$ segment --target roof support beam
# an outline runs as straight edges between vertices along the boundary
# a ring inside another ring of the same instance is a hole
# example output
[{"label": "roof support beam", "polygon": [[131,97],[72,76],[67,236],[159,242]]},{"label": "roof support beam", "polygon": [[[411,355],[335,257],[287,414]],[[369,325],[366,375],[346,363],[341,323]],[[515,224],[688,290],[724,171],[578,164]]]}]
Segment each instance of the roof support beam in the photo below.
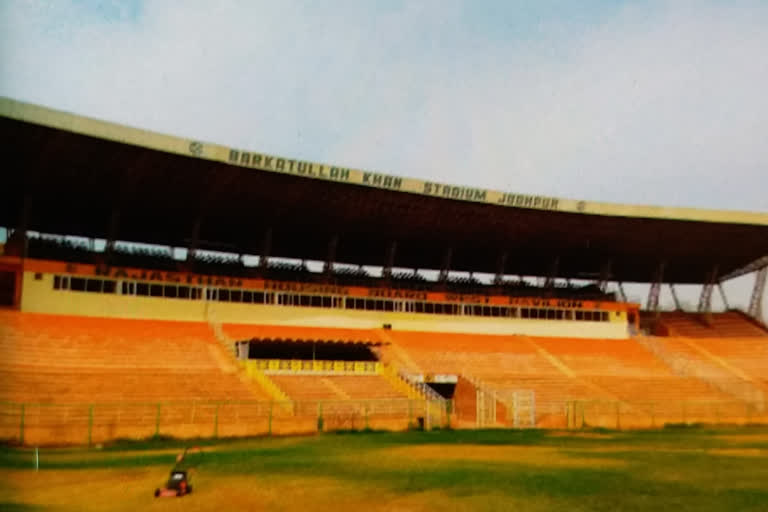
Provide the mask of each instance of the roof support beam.
[{"label": "roof support beam", "polygon": [[702,288],[697,309],[699,313],[703,313],[708,316],[711,311],[711,300],[714,287],[717,282],[718,266],[715,265],[708,275],[707,279]]},{"label": "roof support beam", "polygon": [[270,227],[265,231],[263,239],[259,262],[259,266],[262,271],[266,271],[269,265],[269,260],[272,248],[272,237],[273,231],[271,227]]},{"label": "roof support beam", "polygon": [[623,283],[619,280],[617,283],[620,296],[621,300],[625,303],[628,302],[626,294],[624,290]]},{"label": "roof support beam", "polygon": [[669,283],[668,285],[675,305],[675,310],[678,311],[682,311],[682,307],[677,294],[673,283]]},{"label": "roof support beam", "polygon": [[753,318],[765,324],[765,320],[763,317],[763,310],[762,303],[766,285],[766,281],[768,281],[768,264],[756,272],[756,278],[752,293],[748,310],[748,314]]},{"label": "roof support beam", "polygon": [[19,214],[18,222],[16,227],[8,237],[6,245],[6,254],[18,256],[22,258],[26,257],[28,253],[28,247],[27,232],[29,228],[29,220],[32,203],[32,197],[30,193],[26,193],[23,198],[22,205]]},{"label": "roof support beam", "polygon": [[192,229],[192,234],[187,248],[186,263],[191,263],[195,261],[196,257],[196,253],[199,242],[200,232],[202,220],[201,216],[198,215],[195,219]]},{"label": "roof support beam", "polygon": [[612,263],[610,259],[601,265],[600,273],[599,277],[598,286],[601,292],[605,293],[607,286],[608,281],[610,280]]},{"label": "roof support beam", "polygon": [[722,285],[722,282],[719,282],[717,285],[723,303],[724,303],[726,310],[730,310],[731,309]]},{"label": "roof support beam", "polygon": [[558,274],[559,268],[559,257],[555,256],[551,263],[548,274],[545,280],[544,287],[548,289],[552,288],[554,286],[555,280]]},{"label": "roof support beam", "polygon": [[386,280],[391,279],[397,248],[397,241],[391,241],[388,246],[385,257],[385,264],[382,270],[382,277]]},{"label": "roof support beam", "polygon": [[105,246],[105,258],[108,263],[111,260],[115,245],[118,236],[120,217],[120,210],[116,207],[112,208]]},{"label": "roof support beam", "polygon": [[444,252],[440,270],[438,278],[438,282],[443,283],[447,282],[449,273],[451,268],[452,248],[448,247]]},{"label": "roof support beam", "polygon": [[331,277],[333,273],[336,256],[337,249],[339,238],[339,234],[334,234],[331,238],[328,243],[326,260],[324,265],[324,269],[323,271],[326,277]]},{"label": "roof support beam", "polygon": [[505,273],[506,264],[508,256],[507,251],[500,253],[497,259],[496,271],[493,282],[496,285],[501,285],[503,281],[503,277]]},{"label": "roof support beam", "polygon": [[650,288],[646,306],[648,310],[657,314],[659,313],[659,300],[663,279],[665,266],[665,262],[661,261],[654,272],[654,277]]}]

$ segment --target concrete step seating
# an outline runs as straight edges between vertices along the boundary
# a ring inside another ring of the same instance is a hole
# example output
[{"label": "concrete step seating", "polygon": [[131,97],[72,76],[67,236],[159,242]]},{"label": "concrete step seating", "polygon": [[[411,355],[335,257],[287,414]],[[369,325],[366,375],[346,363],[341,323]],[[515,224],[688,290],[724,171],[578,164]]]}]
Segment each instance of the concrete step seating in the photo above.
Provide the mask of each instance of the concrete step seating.
[{"label": "concrete step seating", "polygon": [[768,337],[768,332],[753,323],[738,312],[731,311],[722,313],[713,313],[707,318],[701,314],[681,312],[663,312],[660,316],[661,323],[667,330],[670,336],[678,336],[700,338],[758,337]]},{"label": "concrete step seating", "polygon": [[14,401],[69,402],[93,402],[177,400],[267,400],[268,396],[249,386],[234,374],[223,372],[209,347],[218,343],[206,323],[112,319],[63,316],[0,311],[0,399]]}]

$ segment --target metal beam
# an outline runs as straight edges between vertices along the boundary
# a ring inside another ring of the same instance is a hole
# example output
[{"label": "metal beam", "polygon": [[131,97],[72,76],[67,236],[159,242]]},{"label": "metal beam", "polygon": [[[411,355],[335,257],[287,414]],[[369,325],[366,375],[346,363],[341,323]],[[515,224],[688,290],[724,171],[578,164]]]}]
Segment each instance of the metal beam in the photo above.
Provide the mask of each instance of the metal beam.
[{"label": "metal beam", "polygon": [[659,299],[662,285],[665,266],[665,262],[660,262],[654,273],[654,277],[650,288],[646,306],[648,310],[659,314]]},{"label": "metal beam", "polygon": [[447,281],[451,266],[452,252],[452,248],[447,248],[444,253],[440,271],[439,273],[438,282],[443,283]]},{"label": "metal beam", "polygon": [[731,309],[722,285],[722,282],[719,282],[717,285],[723,303],[724,303],[726,311]]},{"label": "metal beam", "polygon": [[496,286],[502,284],[505,273],[505,269],[508,255],[506,251],[498,255],[496,269],[496,271],[493,282]]},{"label": "metal beam", "polygon": [[339,238],[338,234],[334,234],[331,238],[328,243],[326,260],[324,266],[324,273],[328,278],[333,274],[334,266]]},{"label": "metal beam", "polygon": [[668,285],[672,295],[675,306],[676,311],[682,311],[682,308],[683,309],[679,300],[673,283],[669,283]]},{"label": "metal beam", "polygon": [[544,288],[551,288],[554,286],[555,280],[558,274],[559,270],[559,258],[560,257],[556,256],[551,263],[549,271],[544,283]]},{"label": "metal beam", "polygon": [[621,298],[624,303],[628,302],[626,294],[624,290],[623,283],[620,281],[617,282],[619,293]]},{"label": "metal beam", "polygon": [[703,285],[697,309],[699,313],[703,313],[707,315],[711,312],[711,302],[712,292],[717,281],[718,267],[716,264],[708,275],[707,280]]},{"label": "metal beam", "polygon": [[762,257],[757,259],[745,266],[721,277],[719,281],[727,281],[734,278],[757,271],[768,265],[768,254]]},{"label": "metal beam", "polygon": [[187,249],[186,262],[189,263],[194,261],[196,257],[196,253],[199,242],[202,218],[199,215],[195,220],[193,224],[192,233]]},{"label": "metal beam", "polygon": [[609,260],[601,265],[600,273],[598,283],[598,287],[601,292],[605,293],[607,286],[608,281],[610,280],[611,274],[611,270],[612,262]]},{"label": "metal beam", "polygon": [[262,245],[259,263],[259,267],[263,270],[267,269],[269,264],[269,260],[272,248],[272,229],[270,226],[265,232],[263,240]]},{"label": "metal beam", "polygon": [[748,310],[748,314],[753,318],[763,323],[765,323],[762,304],[766,286],[766,282],[768,279],[768,264],[757,271],[756,278],[752,293]]},{"label": "metal beam", "polygon": [[397,241],[392,241],[387,248],[385,260],[385,264],[382,270],[382,277],[386,280],[391,279],[392,271],[394,264],[397,248]]}]

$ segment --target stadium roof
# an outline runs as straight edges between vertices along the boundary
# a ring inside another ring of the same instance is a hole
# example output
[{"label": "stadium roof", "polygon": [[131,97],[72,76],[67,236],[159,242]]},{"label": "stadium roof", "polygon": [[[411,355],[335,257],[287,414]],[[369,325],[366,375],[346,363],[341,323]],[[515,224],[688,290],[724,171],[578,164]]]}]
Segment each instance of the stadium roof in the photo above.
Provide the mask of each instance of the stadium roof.
[{"label": "stadium roof", "polygon": [[26,203],[28,228],[37,231],[106,238],[118,212],[117,239],[186,247],[192,236],[196,219],[200,219],[199,248],[260,254],[266,231],[271,230],[272,256],[325,261],[330,240],[337,236],[335,261],[382,266],[391,243],[396,242],[395,267],[440,269],[450,248],[450,269],[495,273],[500,255],[505,254],[507,273],[546,276],[556,267],[558,277],[595,278],[609,261],[613,279],[630,282],[651,282],[660,263],[664,262],[664,281],[680,283],[703,283],[716,266],[719,276],[734,275],[768,254],[768,214],[762,213],[626,205],[546,197],[457,186],[292,159],[144,131],[0,97],[0,128],[6,147],[3,189],[14,191],[0,202],[0,225],[18,226]]}]

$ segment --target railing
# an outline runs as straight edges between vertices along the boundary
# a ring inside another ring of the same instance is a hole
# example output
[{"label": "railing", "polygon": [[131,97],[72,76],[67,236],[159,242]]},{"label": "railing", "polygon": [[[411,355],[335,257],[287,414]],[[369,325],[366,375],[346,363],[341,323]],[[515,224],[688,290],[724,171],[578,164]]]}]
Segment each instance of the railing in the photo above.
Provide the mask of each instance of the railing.
[{"label": "railing", "polygon": [[273,359],[251,359],[245,361],[246,367],[252,366],[260,371],[268,373],[305,374],[309,373],[324,374],[343,374],[374,375],[380,373],[380,363],[375,361],[349,361],[327,360],[295,360]]},{"label": "railing", "polygon": [[[565,426],[569,428],[598,427],[616,429],[658,428],[668,425],[715,424],[743,425],[758,424],[768,424],[768,413],[754,404],[738,400],[728,401],[702,401],[698,400],[668,401],[611,401],[575,400],[559,404],[558,408],[564,416]],[[552,413],[554,408],[550,407],[548,412]]]},{"label": "railing", "polygon": [[[95,444],[122,438],[142,438],[169,436],[181,438],[251,436],[279,434],[304,434],[336,430],[404,430],[412,428],[449,427],[449,416],[445,403],[434,404],[427,400],[402,399],[267,402],[263,401],[214,401],[135,403],[52,404],[0,402],[0,440],[29,445]],[[443,412],[436,418],[437,407]]]}]

